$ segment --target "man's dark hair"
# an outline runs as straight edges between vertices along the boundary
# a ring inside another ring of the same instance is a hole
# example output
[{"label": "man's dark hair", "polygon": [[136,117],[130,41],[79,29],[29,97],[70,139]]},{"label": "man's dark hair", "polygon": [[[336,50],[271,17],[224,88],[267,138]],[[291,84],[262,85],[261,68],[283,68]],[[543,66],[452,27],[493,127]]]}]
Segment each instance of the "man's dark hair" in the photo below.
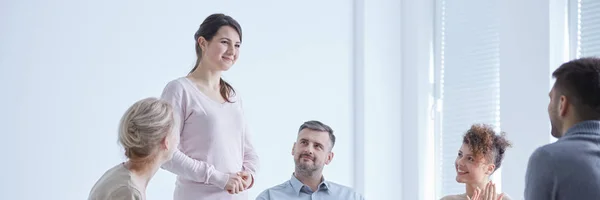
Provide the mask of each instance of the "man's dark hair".
[{"label": "man's dark hair", "polygon": [[335,143],[335,136],[333,133],[333,132],[332,128],[327,125],[326,125],[319,121],[313,120],[309,121],[307,121],[302,124],[299,129],[298,132],[302,131],[304,129],[308,129],[316,131],[319,131],[328,132],[331,142],[331,147],[332,149]]},{"label": "man's dark hair", "polygon": [[563,95],[567,97],[570,102],[575,108],[578,120],[600,120],[600,58],[596,57],[585,57],[566,62],[553,72],[552,76],[557,79],[554,85],[556,95]]}]

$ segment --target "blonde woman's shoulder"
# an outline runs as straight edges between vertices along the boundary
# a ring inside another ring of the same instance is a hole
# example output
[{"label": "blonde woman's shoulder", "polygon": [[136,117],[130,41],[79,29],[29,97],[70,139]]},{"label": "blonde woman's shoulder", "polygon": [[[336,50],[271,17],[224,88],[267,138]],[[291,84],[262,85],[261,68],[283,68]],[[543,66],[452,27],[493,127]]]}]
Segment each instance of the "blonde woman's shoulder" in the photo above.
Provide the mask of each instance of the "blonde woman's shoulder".
[{"label": "blonde woman's shoulder", "polygon": [[448,195],[441,198],[440,200],[466,200],[468,199],[466,195],[467,194],[460,194],[456,195]]}]

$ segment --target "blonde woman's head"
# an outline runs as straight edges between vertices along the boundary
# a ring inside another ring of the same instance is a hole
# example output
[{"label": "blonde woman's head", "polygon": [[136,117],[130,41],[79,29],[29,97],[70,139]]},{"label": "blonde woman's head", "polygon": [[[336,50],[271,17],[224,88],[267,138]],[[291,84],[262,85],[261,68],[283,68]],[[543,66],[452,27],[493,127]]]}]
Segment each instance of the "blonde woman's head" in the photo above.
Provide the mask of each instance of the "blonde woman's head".
[{"label": "blonde woman's head", "polygon": [[134,103],[125,113],[121,119],[119,127],[119,141],[125,150],[125,154],[129,159],[133,168],[141,168],[151,164],[161,164],[171,158],[173,153],[179,142],[178,124],[178,120],[171,105],[167,102],[156,98],[147,98]]}]

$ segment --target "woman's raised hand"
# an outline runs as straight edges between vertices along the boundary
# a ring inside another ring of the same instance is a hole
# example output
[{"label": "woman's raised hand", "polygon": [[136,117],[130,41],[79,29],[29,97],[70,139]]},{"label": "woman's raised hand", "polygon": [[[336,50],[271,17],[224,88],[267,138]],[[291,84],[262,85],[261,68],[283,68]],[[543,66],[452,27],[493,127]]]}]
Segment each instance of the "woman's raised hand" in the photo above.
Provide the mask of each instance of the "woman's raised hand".
[{"label": "woman's raised hand", "polygon": [[485,188],[483,191],[479,188],[476,188],[473,194],[473,196],[472,198],[467,196],[468,199],[471,200],[502,200],[504,193],[503,193],[499,195],[496,192],[495,184],[491,181],[487,183]]}]

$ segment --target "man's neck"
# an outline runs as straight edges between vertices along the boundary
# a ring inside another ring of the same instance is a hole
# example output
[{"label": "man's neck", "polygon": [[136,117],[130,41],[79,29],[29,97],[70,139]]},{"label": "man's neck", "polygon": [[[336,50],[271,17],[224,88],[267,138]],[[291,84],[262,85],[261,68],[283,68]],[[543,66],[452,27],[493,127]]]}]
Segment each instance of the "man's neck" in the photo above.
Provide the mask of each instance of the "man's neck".
[{"label": "man's neck", "polygon": [[572,118],[568,118],[564,120],[562,130],[562,134],[563,136],[566,135],[567,131],[576,124],[580,122],[581,122],[581,120],[577,120]]},{"label": "man's neck", "polygon": [[319,171],[315,171],[312,173],[308,173],[296,171],[294,174],[294,175],[299,181],[305,185],[309,186],[313,192],[316,192],[320,183],[323,181],[322,173],[319,169]]}]

